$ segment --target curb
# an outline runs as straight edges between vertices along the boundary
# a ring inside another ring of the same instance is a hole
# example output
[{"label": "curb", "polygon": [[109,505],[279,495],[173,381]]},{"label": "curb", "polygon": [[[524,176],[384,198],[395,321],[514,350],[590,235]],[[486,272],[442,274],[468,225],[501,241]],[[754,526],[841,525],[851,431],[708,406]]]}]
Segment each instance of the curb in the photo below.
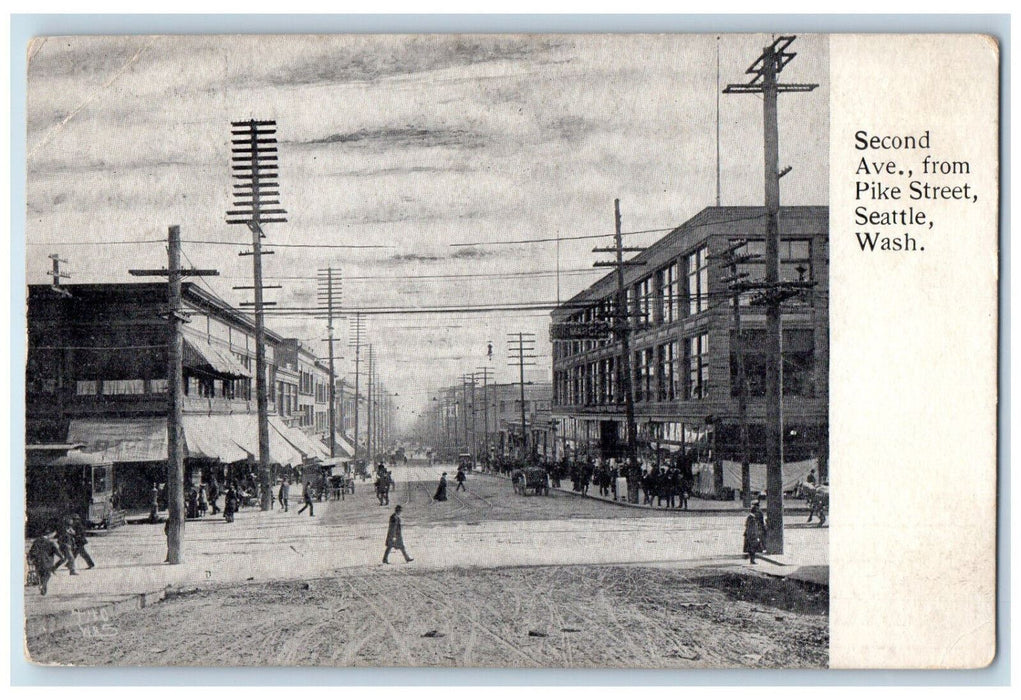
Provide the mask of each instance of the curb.
[{"label": "curb", "polygon": [[[706,514],[740,514],[745,512],[744,507],[728,508],[711,507],[707,508],[673,509],[614,500],[596,495],[580,493],[563,487],[558,488],[550,486],[550,489],[566,494],[589,499],[622,507],[667,512]],[[809,508],[800,506],[785,506],[783,511],[785,515],[809,515]],[[506,480],[511,478],[502,474],[493,473],[485,474],[484,475]]]},{"label": "curb", "polygon": [[117,600],[89,605],[85,607],[58,612],[41,614],[27,618],[25,622],[25,635],[27,639],[77,627],[86,635],[91,630],[99,637],[103,636],[102,628],[116,616],[157,604],[166,598],[167,588],[154,591],[126,595]]}]

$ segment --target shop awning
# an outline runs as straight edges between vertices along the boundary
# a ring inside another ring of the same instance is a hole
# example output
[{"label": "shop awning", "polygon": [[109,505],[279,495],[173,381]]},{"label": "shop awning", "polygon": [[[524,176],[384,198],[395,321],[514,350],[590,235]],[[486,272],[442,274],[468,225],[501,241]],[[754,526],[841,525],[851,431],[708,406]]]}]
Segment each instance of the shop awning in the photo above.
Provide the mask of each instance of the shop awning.
[{"label": "shop awning", "polygon": [[231,377],[251,377],[251,373],[228,351],[222,351],[201,340],[185,337],[183,341],[183,357],[182,362],[185,367],[200,369],[215,374]]},{"label": "shop awning", "polygon": [[[338,458],[345,458],[349,459],[354,457],[354,450],[352,445],[340,433],[336,433],[334,438],[335,442],[337,455]],[[330,449],[328,438],[323,441],[325,445],[325,452],[329,455]]]},{"label": "shop awning", "polygon": [[[259,454],[258,423],[258,418],[256,414],[236,414],[230,417],[234,420],[234,430],[231,434],[231,439],[240,447],[249,453],[253,459],[257,459]],[[275,417],[270,416],[269,421],[269,429],[268,434],[269,440],[270,462],[285,465],[302,465],[304,454],[282,436],[279,431],[274,429]]]},{"label": "shop awning", "polygon": [[146,418],[112,419],[71,419],[67,441],[71,443],[80,443],[84,445],[83,452],[98,455],[103,460],[113,462],[148,462],[165,461],[167,457],[167,422],[165,418]]},{"label": "shop awning", "polygon": [[271,434],[275,431],[278,437],[284,440],[305,457],[312,459],[324,459],[329,456],[328,451],[319,446],[317,440],[308,436],[298,428],[288,426],[279,418],[274,416],[269,419]]},{"label": "shop awning", "polygon": [[185,415],[182,419],[186,448],[186,455],[191,458],[219,459],[224,462],[233,462],[245,460],[249,457],[249,453],[238,445],[231,437],[235,435],[237,416],[230,415]]}]

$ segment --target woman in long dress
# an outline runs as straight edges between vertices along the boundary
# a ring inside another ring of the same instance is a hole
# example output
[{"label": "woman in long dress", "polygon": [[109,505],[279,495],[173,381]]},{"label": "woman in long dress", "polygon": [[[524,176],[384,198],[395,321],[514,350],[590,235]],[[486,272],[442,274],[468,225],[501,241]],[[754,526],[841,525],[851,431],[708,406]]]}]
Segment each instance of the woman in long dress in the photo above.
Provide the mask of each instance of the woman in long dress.
[{"label": "woman in long dress", "polygon": [[444,472],[441,477],[433,500],[440,501],[447,501],[447,487],[446,472]]}]

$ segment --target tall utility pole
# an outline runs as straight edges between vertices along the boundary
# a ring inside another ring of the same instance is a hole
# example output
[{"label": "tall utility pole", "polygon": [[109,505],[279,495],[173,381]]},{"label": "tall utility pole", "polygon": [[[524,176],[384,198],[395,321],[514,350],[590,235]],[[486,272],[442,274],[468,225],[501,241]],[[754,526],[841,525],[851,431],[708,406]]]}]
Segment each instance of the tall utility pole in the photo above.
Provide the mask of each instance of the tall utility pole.
[{"label": "tall utility pole", "polygon": [[349,341],[349,347],[353,347],[355,351],[355,359],[354,412],[353,439],[354,459],[358,460],[359,452],[359,417],[360,389],[360,361],[361,341],[364,330],[364,320],[360,314],[356,313],[352,319],[349,334],[353,334],[354,338]]},{"label": "tall utility pole", "polygon": [[472,457],[474,460],[474,453],[471,446],[472,442],[469,431],[468,414],[469,407],[468,386],[469,382],[474,386],[474,374],[464,374],[461,376],[462,396],[462,419],[464,442],[464,449],[472,453]]},{"label": "tall utility pole", "polygon": [[526,362],[526,360],[536,359],[538,355],[525,353],[535,353],[535,333],[517,332],[508,334],[509,342],[508,354],[511,361],[510,366],[517,365],[519,372],[520,404],[520,415],[522,428],[521,437],[522,461],[528,460],[529,456],[528,447],[528,439],[525,406],[524,377],[524,367],[537,365],[533,362]]},{"label": "tall utility pole", "polygon": [[622,256],[626,252],[641,252],[645,248],[625,247],[622,242],[620,200],[614,199],[615,227],[614,248],[595,248],[592,252],[611,252],[615,254],[614,262],[596,261],[594,267],[612,267],[616,269],[617,290],[613,329],[621,344],[621,358],[619,364],[620,385],[625,403],[626,437],[628,457],[627,477],[628,501],[637,504],[640,473],[638,465],[637,430],[634,408],[630,340],[631,327],[630,314],[627,304],[627,291],[624,278],[624,268],[630,266],[641,266],[646,263],[639,261],[625,261]]},{"label": "tall utility pole", "polygon": [[369,463],[373,464],[375,460],[373,454],[373,388],[373,347],[370,343],[369,348],[369,404],[366,408],[366,455],[369,459]]},{"label": "tall utility pole", "polygon": [[778,161],[777,95],[782,92],[807,92],[815,89],[817,84],[779,84],[776,77],[797,54],[788,50],[796,36],[781,36],[768,46],[746,71],[752,78],[747,84],[729,84],[723,92],[729,94],[761,94],[763,101],[764,165],[766,223],[765,236],[765,278],[763,284],[739,285],[743,289],[757,288],[762,291],[755,302],[766,307],[766,448],[767,484],[767,522],[766,547],[770,553],[783,554],[782,422],[782,354],[781,303],[812,283],[792,284],[780,281],[779,179],[789,168],[780,173]]},{"label": "tall utility pole", "polygon": [[748,243],[746,239],[735,242],[725,250],[708,257],[719,259],[721,264],[729,268],[730,276],[722,279],[722,283],[731,285],[733,313],[733,337],[731,343],[731,353],[735,358],[737,378],[739,425],[742,456],[742,501],[745,508],[751,506],[750,451],[747,398],[747,385],[745,368],[744,347],[741,324],[741,288],[738,283],[748,277],[748,273],[738,273],[739,265],[759,260],[761,256],[748,254],[739,255],[735,254]]},{"label": "tall utility pole", "polygon": [[239,181],[234,184],[234,209],[227,211],[227,224],[246,224],[254,235],[252,244],[256,359],[256,392],[258,419],[259,465],[261,492],[261,510],[270,510],[272,503],[270,469],[267,376],[265,353],[264,307],[268,304],[263,301],[262,256],[261,240],[264,236],[262,225],[266,223],[285,223],[285,209],[270,207],[279,204],[279,200],[269,198],[278,197],[276,121],[258,121],[254,120],[232,122],[232,176]]},{"label": "tall utility pole", "polygon": [[171,564],[183,564],[183,547],[185,516],[183,445],[182,435],[183,349],[181,324],[189,321],[181,307],[181,282],[183,276],[218,276],[217,270],[181,270],[181,249],[180,226],[169,226],[168,235],[168,268],[159,270],[128,270],[132,276],[159,276],[168,278],[168,402],[167,421],[168,443],[167,476],[168,525],[166,530],[167,542],[167,562]]},{"label": "tall utility pole", "polygon": [[336,457],[336,430],[337,426],[336,409],[336,384],[334,342],[334,313],[335,305],[339,300],[341,290],[339,273],[336,276],[332,266],[319,271],[318,284],[318,295],[320,303],[325,302],[327,311],[328,330],[329,358],[329,409],[328,414],[329,418],[330,450],[330,457]]},{"label": "tall utility pole", "polygon": [[485,452],[485,463],[488,469],[489,459],[489,436],[488,403],[488,381],[491,369],[487,367],[476,368],[477,372],[481,372],[483,383],[483,401],[484,443],[483,448]]}]

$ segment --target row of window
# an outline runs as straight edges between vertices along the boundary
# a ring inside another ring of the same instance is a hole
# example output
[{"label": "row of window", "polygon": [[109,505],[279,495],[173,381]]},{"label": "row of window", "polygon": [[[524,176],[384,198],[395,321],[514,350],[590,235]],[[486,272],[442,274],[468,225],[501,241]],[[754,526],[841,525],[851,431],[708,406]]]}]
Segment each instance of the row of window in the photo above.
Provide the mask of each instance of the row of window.
[{"label": "row of window", "polygon": [[[709,396],[709,337],[703,333],[683,340],[673,341],[656,346],[634,351],[632,355],[632,394],[636,402],[654,402],[703,399]],[[613,356],[571,368],[554,372],[554,403],[560,405],[603,405],[622,403],[624,395],[621,386],[619,357]]]},{"label": "row of window", "polygon": [[[637,403],[701,400],[711,396],[708,334],[702,334],[634,351],[632,355],[632,394]],[[621,382],[619,357],[613,356],[554,372],[554,404],[563,406],[578,405],[609,405],[622,403],[624,399]],[[808,328],[783,331],[783,387],[785,396],[815,397],[815,353],[814,332]],[[765,330],[748,330],[741,333],[741,357],[744,361],[746,396],[761,397],[766,393]],[[738,345],[732,337],[730,364],[731,396],[739,395]]]},{"label": "row of window", "polygon": [[[672,323],[707,311],[710,306],[709,269],[708,248],[703,246],[633,283],[627,290],[627,307],[629,319],[633,327],[639,329]],[[780,277],[781,281],[809,281],[813,279],[811,239],[792,239],[781,241],[779,250],[781,264]],[[751,240],[735,250],[736,257],[755,256],[737,267],[737,271],[744,281],[762,281],[765,277],[765,242],[761,240]],[[616,304],[614,296],[610,296],[568,318],[568,322],[584,324],[613,319]],[[614,340],[608,337],[601,340],[558,341],[554,343],[554,359],[561,359],[609,345]],[[812,303],[810,294],[802,294],[787,303],[791,305]],[[743,305],[751,304],[752,294],[742,294],[739,301]]]}]

